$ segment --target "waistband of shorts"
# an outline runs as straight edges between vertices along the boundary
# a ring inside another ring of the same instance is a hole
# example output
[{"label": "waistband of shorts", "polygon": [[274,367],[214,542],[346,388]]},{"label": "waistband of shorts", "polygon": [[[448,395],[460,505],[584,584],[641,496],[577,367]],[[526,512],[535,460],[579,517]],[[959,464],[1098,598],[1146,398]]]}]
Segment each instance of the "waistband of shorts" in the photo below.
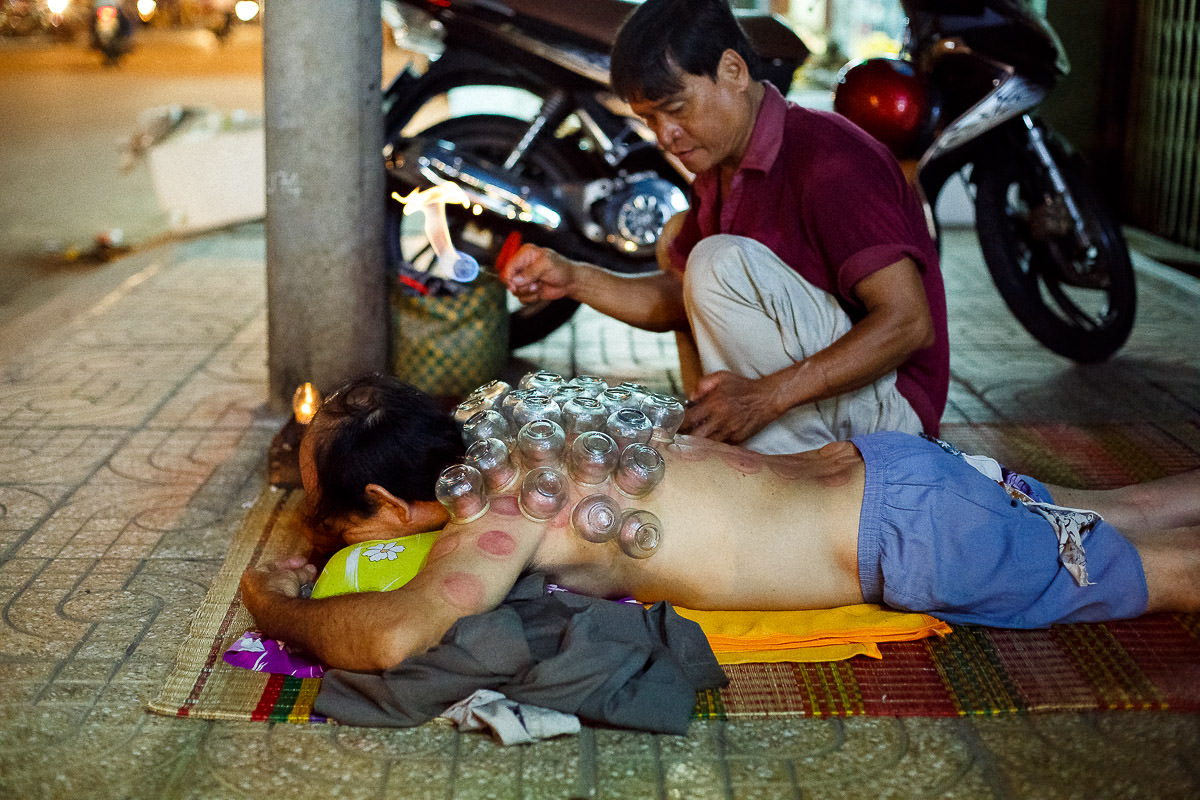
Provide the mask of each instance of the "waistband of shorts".
[{"label": "waistband of shorts", "polygon": [[861,592],[866,603],[879,603],[883,602],[883,578],[881,562],[881,540],[884,523],[883,500],[887,479],[888,452],[892,449],[895,436],[884,433],[850,439],[863,457],[865,468],[865,481],[858,537],[858,572]]}]

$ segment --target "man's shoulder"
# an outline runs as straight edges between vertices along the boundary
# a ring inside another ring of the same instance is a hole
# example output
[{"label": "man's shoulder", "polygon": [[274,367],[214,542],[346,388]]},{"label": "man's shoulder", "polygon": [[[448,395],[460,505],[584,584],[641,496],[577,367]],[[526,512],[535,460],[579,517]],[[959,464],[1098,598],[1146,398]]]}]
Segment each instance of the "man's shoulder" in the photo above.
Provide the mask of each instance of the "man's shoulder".
[{"label": "man's shoulder", "polygon": [[[789,100],[781,156],[782,162],[790,172],[803,174],[805,179],[819,185],[823,180],[839,181],[862,176],[887,174],[896,161],[886,147],[844,116],[832,111],[801,106]],[[884,169],[865,169],[868,164],[876,164]]]},{"label": "man's shoulder", "polygon": [[798,142],[794,137],[804,137],[810,146],[829,146],[841,150],[864,146],[872,150],[877,149],[878,142],[861,128],[844,116],[835,111],[798,105],[795,101],[787,100],[785,121],[789,145],[804,144],[803,140]]}]

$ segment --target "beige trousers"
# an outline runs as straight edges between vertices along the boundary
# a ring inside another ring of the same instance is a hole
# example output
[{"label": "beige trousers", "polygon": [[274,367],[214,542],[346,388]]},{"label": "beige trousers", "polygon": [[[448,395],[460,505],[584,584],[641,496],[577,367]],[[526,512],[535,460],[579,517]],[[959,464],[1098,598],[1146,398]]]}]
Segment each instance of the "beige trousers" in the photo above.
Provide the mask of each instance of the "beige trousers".
[{"label": "beige trousers", "polygon": [[[684,301],[704,374],[724,369],[747,378],[760,378],[798,362],[829,346],[851,329],[851,321],[833,295],[810,284],[761,243],[744,237],[717,235],[700,241],[689,257],[684,277]],[[742,444],[762,454],[798,452],[879,430],[897,430],[918,434],[922,429],[918,416],[897,389],[894,372],[856,391],[792,409]]]}]

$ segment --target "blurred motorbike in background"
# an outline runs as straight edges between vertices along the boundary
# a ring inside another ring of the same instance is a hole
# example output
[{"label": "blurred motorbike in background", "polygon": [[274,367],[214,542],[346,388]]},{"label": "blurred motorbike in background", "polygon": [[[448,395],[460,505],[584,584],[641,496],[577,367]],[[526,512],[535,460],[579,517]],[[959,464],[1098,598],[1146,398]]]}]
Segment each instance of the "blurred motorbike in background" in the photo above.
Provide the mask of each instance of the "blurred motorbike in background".
[{"label": "blurred motorbike in background", "polygon": [[[665,221],[687,207],[687,187],[692,177],[683,166],[658,149],[654,135],[608,87],[609,50],[619,27],[634,6],[619,0],[574,0],[570,4],[528,0],[387,0],[383,15],[401,47],[417,55],[384,91],[385,147],[389,197],[451,181],[467,193],[469,205],[445,207],[454,245],[483,265],[494,264],[506,242],[533,242],[627,275],[656,270],[655,247]],[[809,51],[793,32],[770,14],[739,17],[764,63],[765,76],[786,93]],[[429,244],[395,200],[387,201],[387,253],[393,268],[403,271],[434,257]],[[519,308],[510,313],[510,347],[517,348],[543,337],[568,320],[578,304],[566,299]]]},{"label": "blurred motorbike in background", "polygon": [[875,136],[900,158],[923,195],[930,224],[937,231],[935,211],[939,194],[950,177],[960,173],[973,188],[976,231],[989,272],[1011,312],[1038,341],[1054,352],[1080,362],[1103,361],[1119,349],[1131,333],[1136,307],[1134,274],[1124,236],[1089,180],[1080,156],[1035,112],[1038,105],[1070,68],[1057,34],[1026,0],[900,0],[908,18],[905,43],[899,58],[879,57],[849,64],[838,75],[833,107]]},{"label": "blurred motorbike in background", "polygon": [[130,50],[132,45],[132,24],[119,3],[95,3],[93,12],[90,33],[91,48],[101,51],[107,65],[116,66],[122,56]]}]

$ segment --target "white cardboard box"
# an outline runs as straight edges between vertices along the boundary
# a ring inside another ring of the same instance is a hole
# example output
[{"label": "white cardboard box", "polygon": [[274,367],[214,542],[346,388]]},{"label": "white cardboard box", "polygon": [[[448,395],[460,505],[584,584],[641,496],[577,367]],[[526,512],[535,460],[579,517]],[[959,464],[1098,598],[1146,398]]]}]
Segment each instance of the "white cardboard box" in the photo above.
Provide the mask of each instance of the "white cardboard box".
[{"label": "white cardboard box", "polygon": [[182,125],[148,148],[147,157],[154,190],[161,206],[170,214],[172,230],[176,232],[200,231],[263,218],[265,214],[265,173],[264,132],[261,120],[210,112]]}]

